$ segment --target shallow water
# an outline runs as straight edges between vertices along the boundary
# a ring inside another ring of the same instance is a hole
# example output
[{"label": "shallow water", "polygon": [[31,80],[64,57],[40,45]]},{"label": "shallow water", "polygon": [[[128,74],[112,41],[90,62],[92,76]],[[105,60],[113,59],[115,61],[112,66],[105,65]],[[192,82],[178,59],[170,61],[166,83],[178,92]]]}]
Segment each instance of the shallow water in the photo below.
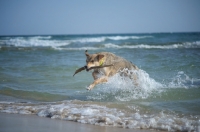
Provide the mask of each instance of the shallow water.
[{"label": "shallow water", "polygon": [[[159,33],[155,34],[110,34],[88,35],[65,35],[33,36],[0,36],[0,112],[27,114],[35,114],[48,117],[99,125],[105,125],[118,126],[126,128],[140,128],[155,129],[171,131],[200,131],[200,61],[200,33]],[[85,65],[85,58],[84,51],[87,49],[90,53],[103,52],[101,51],[111,52],[130,61],[139,67],[140,71],[134,71],[139,77],[139,85],[135,86],[129,78],[119,76],[118,74],[109,79],[107,83],[98,85],[91,91],[86,91],[86,88],[93,80],[90,72],[84,72],[79,73],[73,77],[74,72],[76,69]]]}]

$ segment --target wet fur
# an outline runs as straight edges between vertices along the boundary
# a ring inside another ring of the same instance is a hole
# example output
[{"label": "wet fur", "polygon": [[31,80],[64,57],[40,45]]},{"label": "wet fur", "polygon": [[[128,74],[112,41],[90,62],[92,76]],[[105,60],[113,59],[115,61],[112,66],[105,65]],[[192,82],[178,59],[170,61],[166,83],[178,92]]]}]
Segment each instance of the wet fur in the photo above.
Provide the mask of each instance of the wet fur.
[{"label": "wet fur", "polygon": [[[96,69],[94,69],[93,73],[92,71],[92,75],[94,79],[94,82],[89,85],[88,90],[92,90],[97,84],[103,83],[108,81],[108,78],[114,75],[120,71],[124,69],[131,70],[138,70],[137,66],[136,66],[130,62],[123,58],[115,55],[115,54],[108,52],[102,52],[94,54],[88,54],[86,50],[85,54],[86,56],[86,63],[87,69],[91,68],[91,67],[103,65],[108,65],[113,64],[113,66]],[[134,74],[133,80],[136,82],[137,77]],[[127,74],[125,70],[122,74],[126,76]]]}]

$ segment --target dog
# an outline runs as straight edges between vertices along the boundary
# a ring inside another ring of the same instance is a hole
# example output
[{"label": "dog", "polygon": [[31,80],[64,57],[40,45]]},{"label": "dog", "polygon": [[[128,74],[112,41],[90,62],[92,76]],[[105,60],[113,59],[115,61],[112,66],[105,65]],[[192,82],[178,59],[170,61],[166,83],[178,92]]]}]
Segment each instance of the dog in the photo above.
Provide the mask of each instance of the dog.
[{"label": "dog", "polygon": [[[94,82],[90,84],[87,88],[87,90],[91,90],[98,84],[107,82],[109,77],[111,77],[120,72],[121,73],[120,75],[130,76],[128,75],[128,71],[133,70],[138,70],[138,67],[125,59],[114,54],[109,52],[102,52],[93,54],[89,54],[86,49],[85,53],[86,57],[86,66],[83,67],[77,70],[74,75],[79,72],[86,69],[88,71],[92,69],[94,69],[92,73],[93,79],[94,77]],[[130,74],[134,74],[133,77],[129,77],[135,81],[134,83],[137,85],[137,76],[133,73]],[[124,72],[121,72],[122,71]]]}]

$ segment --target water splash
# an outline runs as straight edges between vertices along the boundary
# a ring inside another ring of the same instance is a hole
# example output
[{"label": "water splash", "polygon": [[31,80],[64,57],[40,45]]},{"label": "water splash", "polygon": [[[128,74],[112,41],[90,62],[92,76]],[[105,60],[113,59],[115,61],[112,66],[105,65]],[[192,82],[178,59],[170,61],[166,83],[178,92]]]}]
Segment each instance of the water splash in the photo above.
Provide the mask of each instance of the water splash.
[{"label": "water splash", "polygon": [[[119,101],[129,101],[135,99],[145,99],[156,94],[156,93],[160,93],[162,90],[163,85],[157,82],[153,79],[149,77],[149,74],[142,70],[131,70],[131,71],[125,69],[127,73],[127,70],[129,78],[121,73],[124,73],[124,70],[114,76],[110,78],[108,82],[99,86],[98,86],[97,90],[93,92],[89,95],[88,94],[87,99],[97,100],[112,101],[116,100]],[[137,78],[134,82],[134,75],[136,75],[138,79]]]},{"label": "water splash", "polygon": [[194,88],[199,87],[200,83],[200,79],[192,78],[187,75],[187,74],[182,71],[179,71],[175,77],[173,78],[172,79],[172,80],[167,87],[170,88],[186,88],[186,89],[190,88]]}]

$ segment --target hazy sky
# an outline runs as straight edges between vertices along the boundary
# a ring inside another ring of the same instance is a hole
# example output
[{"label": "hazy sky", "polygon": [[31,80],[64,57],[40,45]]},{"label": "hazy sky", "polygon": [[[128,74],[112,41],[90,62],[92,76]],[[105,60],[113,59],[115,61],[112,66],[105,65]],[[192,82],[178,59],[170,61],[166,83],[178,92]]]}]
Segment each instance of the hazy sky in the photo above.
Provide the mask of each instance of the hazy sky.
[{"label": "hazy sky", "polygon": [[0,35],[15,35],[60,34],[84,34],[107,33],[133,33],[166,32],[179,32],[200,31],[200,0],[0,0]]}]

